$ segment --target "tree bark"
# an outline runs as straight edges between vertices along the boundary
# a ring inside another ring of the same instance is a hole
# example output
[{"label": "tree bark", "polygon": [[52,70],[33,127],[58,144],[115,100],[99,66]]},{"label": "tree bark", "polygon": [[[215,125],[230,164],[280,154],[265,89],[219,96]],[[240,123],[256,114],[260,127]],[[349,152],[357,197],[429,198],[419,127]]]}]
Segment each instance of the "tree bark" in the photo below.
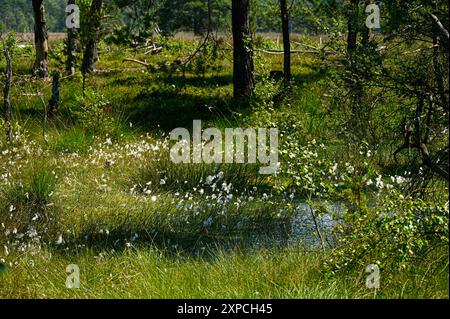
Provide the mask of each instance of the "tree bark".
[{"label": "tree bark", "polygon": [[254,70],[253,57],[252,36],[250,28],[250,0],[232,0],[232,22],[233,44],[233,59],[234,63],[233,70],[234,96],[236,98],[250,97],[252,94],[254,86]]},{"label": "tree bark", "polygon": [[[73,75],[75,73],[76,65],[76,58],[77,42],[76,35],[77,37],[77,32],[75,28],[70,28],[72,29],[67,29],[67,53],[66,70],[69,75]],[[71,5],[76,4],[76,0],[68,0],[68,5]],[[67,14],[70,15],[70,13]]]},{"label": "tree bark", "polygon": [[[448,47],[449,35],[447,30],[445,29],[435,14],[437,14],[438,12],[437,7],[434,11],[434,14],[431,14],[434,22],[433,27],[433,64],[435,79],[440,97],[440,101],[445,112],[449,112],[449,94],[448,85],[446,85],[445,77],[446,77],[444,70],[448,68]],[[441,54],[446,62],[441,65]]]},{"label": "tree bark", "polygon": [[[448,31],[443,25],[435,14],[431,14],[431,17],[435,26],[437,30],[440,35],[442,42],[447,51],[449,50],[449,33]],[[436,14],[438,13],[436,12],[435,12]]]},{"label": "tree bark", "polygon": [[291,80],[291,56],[290,41],[289,18],[289,12],[287,6],[287,0],[280,0],[280,6],[282,26],[283,39],[284,61],[284,78],[286,83],[289,83]]},{"label": "tree bark", "polygon": [[356,50],[357,44],[358,30],[359,10],[358,6],[359,0],[351,0],[350,4],[350,8],[348,16],[347,27],[348,27],[347,48],[347,53],[350,54],[354,51]]},{"label": "tree bark", "polygon": [[3,43],[3,47],[6,61],[6,75],[4,93],[4,116],[6,127],[6,136],[8,143],[11,139],[11,125],[12,113],[10,101],[9,97],[12,80],[12,65],[10,57],[8,48],[6,44],[7,43]]},{"label": "tree bark", "polygon": [[57,113],[60,100],[60,90],[59,81],[60,75],[58,71],[54,71],[56,72],[53,74],[52,91],[52,96],[49,102],[49,107],[47,117],[51,118]]},{"label": "tree bark", "polygon": [[92,0],[92,2],[89,15],[90,15],[88,25],[89,33],[88,31],[89,36],[84,53],[83,60],[82,70],[84,74],[94,72],[96,69],[96,63],[98,60],[98,42],[100,37],[101,17],[101,12],[103,0]]},{"label": "tree bark", "polygon": [[48,74],[48,31],[46,22],[45,17],[45,13],[44,0],[32,0],[33,11],[35,24],[34,28],[34,32],[36,52],[36,56],[34,64],[33,71],[36,74],[42,79],[47,78]]}]

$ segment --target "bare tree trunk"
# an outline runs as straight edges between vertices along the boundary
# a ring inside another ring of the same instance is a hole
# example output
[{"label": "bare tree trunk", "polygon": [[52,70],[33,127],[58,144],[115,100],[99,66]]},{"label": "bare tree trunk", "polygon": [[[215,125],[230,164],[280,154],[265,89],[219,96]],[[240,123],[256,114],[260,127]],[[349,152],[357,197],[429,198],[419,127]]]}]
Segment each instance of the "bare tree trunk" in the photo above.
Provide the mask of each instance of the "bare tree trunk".
[{"label": "bare tree trunk", "polygon": [[58,71],[54,71],[56,72],[53,74],[52,91],[52,96],[49,102],[49,107],[47,117],[51,118],[56,114],[60,100],[60,96],[59,81],[60,75]]},{"label": "bare tree trunk", "polygon": [[291,80],[291,56],[290,41],[289,18],[289,12],[287,6],[287,0],[280,0],[280,6],[282,25],[283,40],[284,60],[284,78],[286,83],[289,83]]},{"label": "bare tree trunk", "polygon": [[98,43],[100,35],[101,19],[101,12],[103,0],[92,0],[90,11],[89,24],[89,38],[86,44],[86,47],[84,52],[82,70],[84,74],[94,72],[96,69],[96,63],[98,60]]},{"label": "bare tree trunk", "polygon": [[435,27],[440,35],[441,40],[443,45],[446,49],[447,53],[449,49],[449,33],[447,29],[444,26],[435,14],[436,14],[437,14],[437,9],[434,15],[433,13],[432,15],[431,13],[431,17],[435,26]]},{"label": "bare tree trunk", "polygon": [[252,36],[250,28],[250,4],[251,0],[232,0],[232,22],[233,44],[234,49],[233,54],[234,67],[233,71],[234,93],[234,98],[250,97],[252,94],[254,86],[254,70],[253,57]]},{"label": "bare tree trunk", "polygon": [[348,26],[347,48],[347,53],[350,54],[355,50],[357,46],[358,28],[359,27],[358,22],[359,10],[358,5],[359,1],[357,0],[351,0],[350,6],[350,10],[348,16],[348,21],[347,28]]},{"label": "bare tree trunk", "polygon": [[36,49],[36,57],[33,69],[34,73],[38,75],[42,79],[48,78],[48,33],[47,26],[45,18],[45,13],[44,0],[32,0],[33,11],[34,15],[35,24],[34,29],[35,45]]},{"label": "bare tree trunk", "polygon": [[[75,28],[70,28],[72,29],[67,29],[67,53],[66,70],[69,75],[73,75],[75,73],[76,63],[76,54],[77,44],[76,37],[77,33]],[[76,4],[76,0],[68,0],[68,5],[72,5]],[[70,15],[70,13],[67,14]]]},{"label": "bare tree trunk", "polygon": [[8,143],[11,139],[11,127],[12,113],[10,101],[9,97],[12,80],[12,65],[10,57],[8,48],[6,44],[7,43],[3,43],[3,47],[6,60],[6,75],[4,93],[4,116],[6,127],[6,136]]},{"label": "bare tree trunk", "polygon": [[[446,76],[444,70],[448,69],[448,46],[449,36],[448,32],[445,28],[441,23],[435,14],[439,13],[437,7],[431,15],[434,21],[433,28],[433,65],[435,78],[437,85],[441,103],[444,111],[449,112],[449,95],[448,84],[446,87],[445,80]],[[445,65],[441,65],[440,57],[441,53],[445,59],[443,59]]]}]

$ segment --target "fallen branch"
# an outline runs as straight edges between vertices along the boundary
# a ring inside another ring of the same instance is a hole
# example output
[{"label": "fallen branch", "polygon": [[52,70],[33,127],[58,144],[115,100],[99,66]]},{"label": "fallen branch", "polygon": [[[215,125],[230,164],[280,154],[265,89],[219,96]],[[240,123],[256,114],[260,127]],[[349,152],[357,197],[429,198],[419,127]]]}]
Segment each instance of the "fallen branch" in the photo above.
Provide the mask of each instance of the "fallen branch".
[{"label": "fallen branch", "polygon": [[148,45],[150,44],[147,44],[133,48],[109,48],[105,50],[101,51],[98,52],[99,55],[112,52],[120,51],[124,51],[129,52],[138,50],[147,49],[152,48],[144,53],[145,54],[151,53],[154,54],[158,53],[162,51],[163,47],[161,46],[158,47],[154,44]]},{"label": "fallen branch", "polygon": [[117,72],[117,73],[126,72],[141,72],[147,70],[147,68],[145,67],[141,67],[139,68],[120,68],[106,69],[102,70],[100,69],[96,70],[95,74],[107,74]]},{"label": "fallen branch", "polygon": [[315,50],[319,51],[320,49],[311,45],[303,44],[305,43],[301,43],[294,41],[290,41],[293,43],[297,45],[298,46],[304,46],[312,49]]},{"label": "fallen branch", "polygon": [[146,55],[150,53],[153,55],[155,55],[161,52],[162,52],[163,48],[162,46],[157,47],[155,44],[152,47],[152,49],[145,52],[143,53]]},{"label": "fallen branch", "polygon": [[[291,50],[290,53],[293,54],[320,54],[322,53],[326,55],[330,55],[334,54],[334,52],[326,50],[327,51],[310,50]],[[282,50],[271,50],[255,49],[254,51],[265,53],[267,54],[280,55],[284,54],[284,51]]]},{"label": "fallen branch", "polygon": [[124,58],[122,62],[122,63],[129,62],[135,63],[146,66],[146,67],[150,67],[151,65],[143,61],[138,60],[130,58]]},{"label": "fallen branch", "polygon": [[290,41],[293,43],[297,45],[298,46],[303,46],[312,49],[313,51],[324,52],[328,52],[328,54],[333,54],[334,52],[329,50],[325,50],[325,47],[321,48],[321,49],[314,46],[302,43],[301,43],[294,41]]}]

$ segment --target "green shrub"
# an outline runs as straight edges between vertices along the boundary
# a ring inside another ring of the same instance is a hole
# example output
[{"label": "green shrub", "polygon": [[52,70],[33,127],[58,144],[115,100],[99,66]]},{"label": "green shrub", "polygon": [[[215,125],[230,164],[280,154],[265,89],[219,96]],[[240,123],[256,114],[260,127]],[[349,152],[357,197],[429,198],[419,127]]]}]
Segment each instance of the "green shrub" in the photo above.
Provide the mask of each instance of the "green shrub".
[{"label": "green shrub", "polygon": [[100,135],[113,134],[116,126],[116,121],[112,113],[112,109],[111,104],[104,95],[91,91],[87,90],[84,96],[77,97],[77,101],[78,105],[77,109],[73,111],[79,123],[86,131],[95,135]]},{"label": "green shrub", "polygon": [[449,216],[448,205],[431,204],[419,199],[414,199],[403,195],[395,190],[391,189],[386,191],[376,202],[365,208],[360,206],[355,210],[349,210],[340,217],[340,222],[335,229],[338,239],[336,248],[333,252],[332,257],[326,262],[326,269],[332,273],[340,271],[350,271],[354,269],[363,269],[370,264],[376,264],[388,274],[406,268],[409,262],[413,262],[426,257],[430,250],[441,245],[448,247],[448,228]]}]

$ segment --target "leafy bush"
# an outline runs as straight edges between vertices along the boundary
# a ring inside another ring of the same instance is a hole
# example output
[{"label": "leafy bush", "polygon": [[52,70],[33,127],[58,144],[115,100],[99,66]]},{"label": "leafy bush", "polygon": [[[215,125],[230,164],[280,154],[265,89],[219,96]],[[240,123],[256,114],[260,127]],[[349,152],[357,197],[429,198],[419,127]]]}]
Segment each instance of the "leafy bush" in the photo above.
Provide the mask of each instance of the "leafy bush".
[{"label": "leafy bush", "polygon": [[94,135],[104,135],[108,134],[110,135],[114,132],[116,125],[112,112],[111,104],[104,95],[91,91],[86,91],[84,96],[77,97],[78,109],[72,112],[76,115],[78,121],[83,128]]},{"label": "leafy bush", "polygon": [[340,222],[336,228],[338,239],[337,247],[334,251],[331,258],[327,261],[326,267],[330,272],[347,271],[354,269],[363,269],[370,264],[377,264],[388,273],[392,271],[400,270],[406,267],[408,262],[425,257],[429,250],[440,245],[448,245],[448,225],[449,217],[448,204],[442,206],[428,203],[423,201],[406,197],[394,190],[390,190],[380,197],[376,204],[366,208],[360,207],[356,210],[349,210],[341,216]]}]

